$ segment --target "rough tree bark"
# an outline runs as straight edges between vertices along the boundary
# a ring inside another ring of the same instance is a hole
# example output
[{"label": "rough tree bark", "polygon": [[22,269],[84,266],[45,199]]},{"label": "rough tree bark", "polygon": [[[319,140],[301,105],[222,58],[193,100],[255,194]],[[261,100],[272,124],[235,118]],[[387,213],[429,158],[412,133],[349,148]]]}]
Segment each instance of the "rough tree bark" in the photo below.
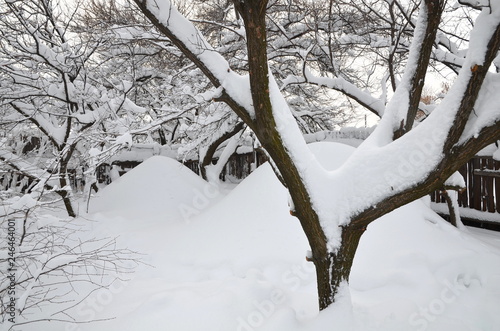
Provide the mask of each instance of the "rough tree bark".
[{"label": "rough tree bark", "polygon": [[[253,103],[256,116],[254,130],[259,140],[277,167],[290,193],[295,208],[293,213],[299,219],[310,244],[314,263],[316,268],[320,309],[324,309],[332,302],[338,286],[343,278],[340,273],[335,273],[336,280],[331,280],[330,270],[334,262],[341,261],[350,262],[342,256],[352,250],[341,250],[338,255],[328,252],[326,236],[320,224],[318,214],[313,208],[311,199],[299,171],[285,147],[281,137],[277,131],[269,89],[269,72],[267,54],[266,25],[265,14],[268,0],[237,2],[238,10],[244,21],[246,28],[250,82]],[[347,275],[351,267],[345,268]]]}]

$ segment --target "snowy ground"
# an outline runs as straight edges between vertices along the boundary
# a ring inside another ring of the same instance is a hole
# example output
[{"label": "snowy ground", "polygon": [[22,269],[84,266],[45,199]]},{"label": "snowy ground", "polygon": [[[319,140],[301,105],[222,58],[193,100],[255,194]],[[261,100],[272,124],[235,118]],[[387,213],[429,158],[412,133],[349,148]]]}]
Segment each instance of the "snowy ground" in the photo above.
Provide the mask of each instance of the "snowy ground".
[{"label": "snowy ground", "polygon": [[[262,166],[236,187],[210,187],[187,169],[170,159],[158,156],[150,159],[100,192],[90,203],[91,213],[81,218],[95,236],[119,236],[117,244],[145,254],[140,258],[149,265],[140,265],[129,279],[116,282],[110,289],[96,291],[70,312],[80,321],[112,318],[106,321],[87,324],[49,323],[26,325],[21,330],[107,330],[229,331],[398,330],[498,330],[500,323],[500,234],[474,228],[459,232],[429,209],[424,201],[418,201],[395,211],[372,224],[363,236],[352,271],[349,291],[334,305],[325,311],[318,313],[314,267],[305,260],[308,245],[297,220],[289,215],[286,191],[275,178],[269,165]],[[347,150],[335,144],[325,143],[319,150]]]}]

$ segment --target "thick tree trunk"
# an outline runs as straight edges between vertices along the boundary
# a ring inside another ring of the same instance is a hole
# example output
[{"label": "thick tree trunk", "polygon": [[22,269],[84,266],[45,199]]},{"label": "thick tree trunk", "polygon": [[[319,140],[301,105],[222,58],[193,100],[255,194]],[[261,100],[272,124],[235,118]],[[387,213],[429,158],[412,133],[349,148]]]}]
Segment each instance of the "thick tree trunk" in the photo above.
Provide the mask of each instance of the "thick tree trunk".
[{"label": "thick tree trunk", "polygon": [[265,149],[269,154],[279,170],[293,201],[295,209],[293,213],[299,220],[309,242],[312,252],[312,260],[316,267],[319,303],[320,309],[324,309],[334,301],[339,287],[343,281],[347,281],[351,268],[355,252],[362,232],[349,227],[342,230],[342,245],[337,252],[329,252],[327,248],[327,239],[319,221],[319,217],[312,204],[311,198],[299,171],[285,147],[277,129],[269,92],[269,78],[267,54],[266,26],[265,21],[266,0],[256,0],[237,3],[238,9],[244,20],[247,28],[247,42],[249,62],[250,81],[253,103],[256,115],[256,127],[254,131]]},{"label": "thick tree trunk", "polygon": [[342,284],[348,282],[355,254],[362,234],[364,229],[355,228],[347,226],[342,229],[342,243],[337,252],[329,252],[327,256],[318,257],[314,257],[313,261],[316,267],[317,281],[320,311],[324,309],[334,302],[339,289]]}]

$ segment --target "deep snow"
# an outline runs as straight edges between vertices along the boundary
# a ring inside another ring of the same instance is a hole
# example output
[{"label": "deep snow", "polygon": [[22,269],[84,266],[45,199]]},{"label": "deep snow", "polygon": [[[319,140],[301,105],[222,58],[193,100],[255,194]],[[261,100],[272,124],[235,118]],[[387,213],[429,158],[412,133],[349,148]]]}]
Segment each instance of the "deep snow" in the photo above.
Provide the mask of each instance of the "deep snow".
[{"label": "deep snow", "polygon": [[[269,165],[263,165],[236,187],[212,187],[171,159],[158,156],[148,160],[100,192],[90,201],[91,213],[84,216],[95,221],[86,223],[94,235],[105,236],[119,235],[118,244],[144,254],[142,260],[149,265],[140,265],[129,279],[115,283],[111,289],[97,291],[71,312],[79,320],[114,318],[108,321],[87,324],[51,323],[27,325],[21,330],[104,330],[233,331],[270,330],[274,331],[351,330],[497,330],[500,323],[500,243],[495,233],[473,230],[460,231],[452,227],[429,209],[424,201],[418,201],[397,210],[371,224],[362,238],[351,274],[350,293],[345,293],[334,306],[318,314],[314,267],[304,260],[309,246],[297,220],[289,215],[288,194],[275,177]],[[353,151],[350,147],[333,143],[316,143],[311,148],[325,168],[332,169],[342,163],[326,155],[346,156]]]}]

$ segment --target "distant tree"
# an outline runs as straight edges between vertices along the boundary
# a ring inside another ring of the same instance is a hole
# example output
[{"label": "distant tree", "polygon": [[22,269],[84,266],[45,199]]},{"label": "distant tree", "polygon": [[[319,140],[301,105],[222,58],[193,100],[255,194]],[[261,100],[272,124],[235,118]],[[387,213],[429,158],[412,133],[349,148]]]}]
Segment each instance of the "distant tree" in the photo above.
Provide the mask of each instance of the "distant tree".
[{"label": "distant tree", "polygon": [[[60,14],[50,1],[30,1],[21,3],[17,1],[6,1],[2,3],[1,35],[1,84],[2,106],[12,109],[18,116],[10,121],[29,121],[48,137],[54,150],[54,162],[52,169],[60,187],[55,190],[63,199],[69,215],[74,216],[75,212],[70,200],[70,192],[67,173],[69,162],[76,146],[72,136],[73,122],[72,114],[78,113],[78,84],[76,80],[80,73],[86,56],[87,50],[70,47],[66,35],[66,27],[58,21]],[[80,127],[84,129],[85,123]]]},{"label": "distant tree", "polygon": [[[27,178],[34,184],[28,190],[40,183],[45,192],[54,192],[61,197],[69,216],[77,216],[71,198],[73,189],[69,173],[78,171],[89,183],[93,177],[88,175],[97,164],[88,153],[92,149],[100,149],[103,155],[116,150],[125,139],[119,139],[128,133],[123,124],[127,122],[127,117],[136,119],[144,115],[145,110],[130,100],[131,88],[126,79],[113,80],[112,72],[116,71],[119,61],[114,61],[109,46],[111,38],[108,33],[97,31],[91,37],[75,27],[81,2],[72,3],[77,7],[71,9],[60,3],[50,0],[29,0],[25,1],[1,1],[0,6],[2,13],[0,20],[0,96],[0,108],[4,116],[0,122],[0,130],[3,136],[0,147],[0,161],[20,176]],[[29,141],[33,138],[41,139],[43,143],[28,151],[20,145],[20,141]],[[111,145],[103,150],[103,145]]]}]

